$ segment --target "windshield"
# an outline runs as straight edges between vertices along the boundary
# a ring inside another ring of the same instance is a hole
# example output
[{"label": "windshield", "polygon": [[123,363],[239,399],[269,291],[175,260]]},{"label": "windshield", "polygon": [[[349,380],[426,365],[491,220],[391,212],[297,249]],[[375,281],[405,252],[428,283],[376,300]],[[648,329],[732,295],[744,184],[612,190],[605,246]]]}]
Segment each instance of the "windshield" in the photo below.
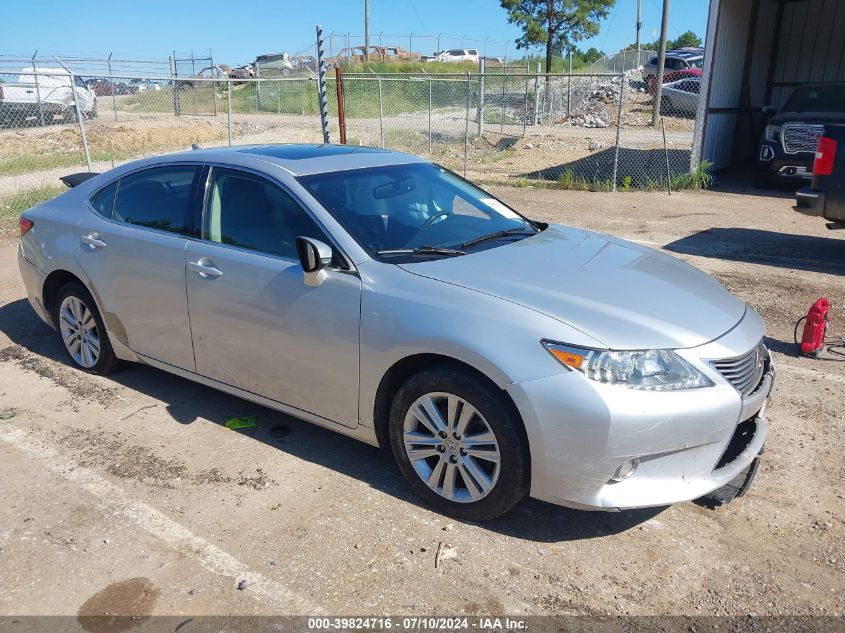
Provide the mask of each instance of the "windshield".
[{"label": "windshield", "polygon": [[370,254],[421,247],[458,248],[477,238],[501,231],[514,231],[508,235],[470,245],[472,249],[489,248],[537,231],[530,222],[485,192],[444,169],[429,163],[401,164],[299,177],[300,181]]},{"label": "windshield", "polygon": [[691,59],[687,60],[690,68],[691,67],[692,68],[703,69],[703,58],[694,58],[696,59]]},{"label": "windshield", "polygon": [[831,84],[829,85],[807,85],[798,87],[794,92],[783,109],[785,112],[842,112],[845,108],[845,84]]}]

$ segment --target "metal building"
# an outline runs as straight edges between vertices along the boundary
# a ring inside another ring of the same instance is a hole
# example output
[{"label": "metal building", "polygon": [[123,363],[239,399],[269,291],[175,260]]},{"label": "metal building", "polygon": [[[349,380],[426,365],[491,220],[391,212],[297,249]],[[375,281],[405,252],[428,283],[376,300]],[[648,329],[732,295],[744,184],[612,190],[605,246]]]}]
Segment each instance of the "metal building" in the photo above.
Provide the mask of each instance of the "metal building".
[{"label": "metal building", "polygon": [[701,96],[693,146],[693,164],[702,159],[710,160],[716,170],[734,166],[754,157],[764,122],[760,110],[767,105],[781,106],[797,85],[809,82],[845,81],[845,0],[710,0]]}]

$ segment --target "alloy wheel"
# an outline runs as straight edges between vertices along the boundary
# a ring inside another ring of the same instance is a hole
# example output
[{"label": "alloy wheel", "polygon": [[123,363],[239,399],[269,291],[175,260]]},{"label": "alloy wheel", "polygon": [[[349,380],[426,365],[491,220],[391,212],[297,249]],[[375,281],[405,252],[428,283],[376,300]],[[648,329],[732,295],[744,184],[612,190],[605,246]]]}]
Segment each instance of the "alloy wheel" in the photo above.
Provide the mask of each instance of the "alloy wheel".
[{"label": "alloy wheel", "polygon": [[59,311],[59,323],[61,335],[66,348],[73,359],[77,364],[86,369],[90,369],[96,365],[100,355],[100,338],[97,325],[92,312],[81,299],[72,295],[67,297],[62,301]]},{"label": "alloy wheel", "polygon": [[475,502],[487,496],[495,486],[499,476],[501,464],[501,455],[496,437],[489,424],[475,407],[458,395],[442,392],[424,394],[410,406],[404,419],[403,440],[406,453],[416,473],[434,492],[451,501],[465,503]]}]

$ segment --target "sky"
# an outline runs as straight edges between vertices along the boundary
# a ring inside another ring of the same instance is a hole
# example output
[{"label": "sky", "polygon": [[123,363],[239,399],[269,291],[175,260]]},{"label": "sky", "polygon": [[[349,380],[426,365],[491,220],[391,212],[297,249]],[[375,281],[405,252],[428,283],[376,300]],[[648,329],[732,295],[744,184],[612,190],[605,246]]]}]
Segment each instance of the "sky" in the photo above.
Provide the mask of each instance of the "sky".
[{"label": "sky", "polygon": [[[363,34],[363,0],[250,0],[242,3],[229,0],[124,0],[108,3],[103,0],[74,0],[71,11],[66,0],[8,1],[3,11],[5,25],[18,24],[19,28],[3,30],[0,53],[31,56],[35,50],[51,54],[104,56],[113,51],[115,58],[165,59],[173,52],[212,51],[215,63],[240,64],[250,62],[260,53],[287,51],[293,54],[313,45],[316,24],[321,24],[325,34]],[[487,37],[487,55],[502,57],[505,53],[505,42],[519,37],[519,28],[507,23],[506,14],[497,0],[369,0],[371,44],[377,44],[380,31],[383,43],[409,48],[409,34],[413,33],[413,49],[427,54],[437,49],[437,35],[441,33],[440,48],[461,48],[461,35],[465,36],[463,46],[483,49]],[[593,46],[606,52],[616,52],[635,39],[636,0],[618,0],[596,37],[578,44],[583,50]],[[705,0],[674,0],[671,5],[669,38],[691,29],[704,38],[709,3]],[[651,42],[659,36],[661,0],[642,0],[643,42]],[[326,43],[327,52],[335,53],[345,45],[345,36],[337,35]],[[514,55],[513,44],[508,45],[507,55]],[[58,19],[43,19],[43,16],[62,16]]]}]

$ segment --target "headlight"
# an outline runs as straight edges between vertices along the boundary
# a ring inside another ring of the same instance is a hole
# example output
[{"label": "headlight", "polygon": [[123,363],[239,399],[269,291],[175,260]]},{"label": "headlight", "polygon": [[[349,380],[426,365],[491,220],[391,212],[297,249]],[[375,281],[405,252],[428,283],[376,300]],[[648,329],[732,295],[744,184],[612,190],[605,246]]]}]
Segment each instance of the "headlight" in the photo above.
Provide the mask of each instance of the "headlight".
[{"label": "headlight", "polygon": [[633,389],[655,391],[666,391],[698,388],[714,386],[708,378],[671,350],[616,351],[581,348],[547,341],[543,341],[542,346],[567,368],[582,372],[588,379],[607,384],[624,386]]},{"label": "headlight", "polygon": [[764,136],[765,140],[771,142],[779,142],[781,127],[777,125],[767,125],[765,129]]}]

